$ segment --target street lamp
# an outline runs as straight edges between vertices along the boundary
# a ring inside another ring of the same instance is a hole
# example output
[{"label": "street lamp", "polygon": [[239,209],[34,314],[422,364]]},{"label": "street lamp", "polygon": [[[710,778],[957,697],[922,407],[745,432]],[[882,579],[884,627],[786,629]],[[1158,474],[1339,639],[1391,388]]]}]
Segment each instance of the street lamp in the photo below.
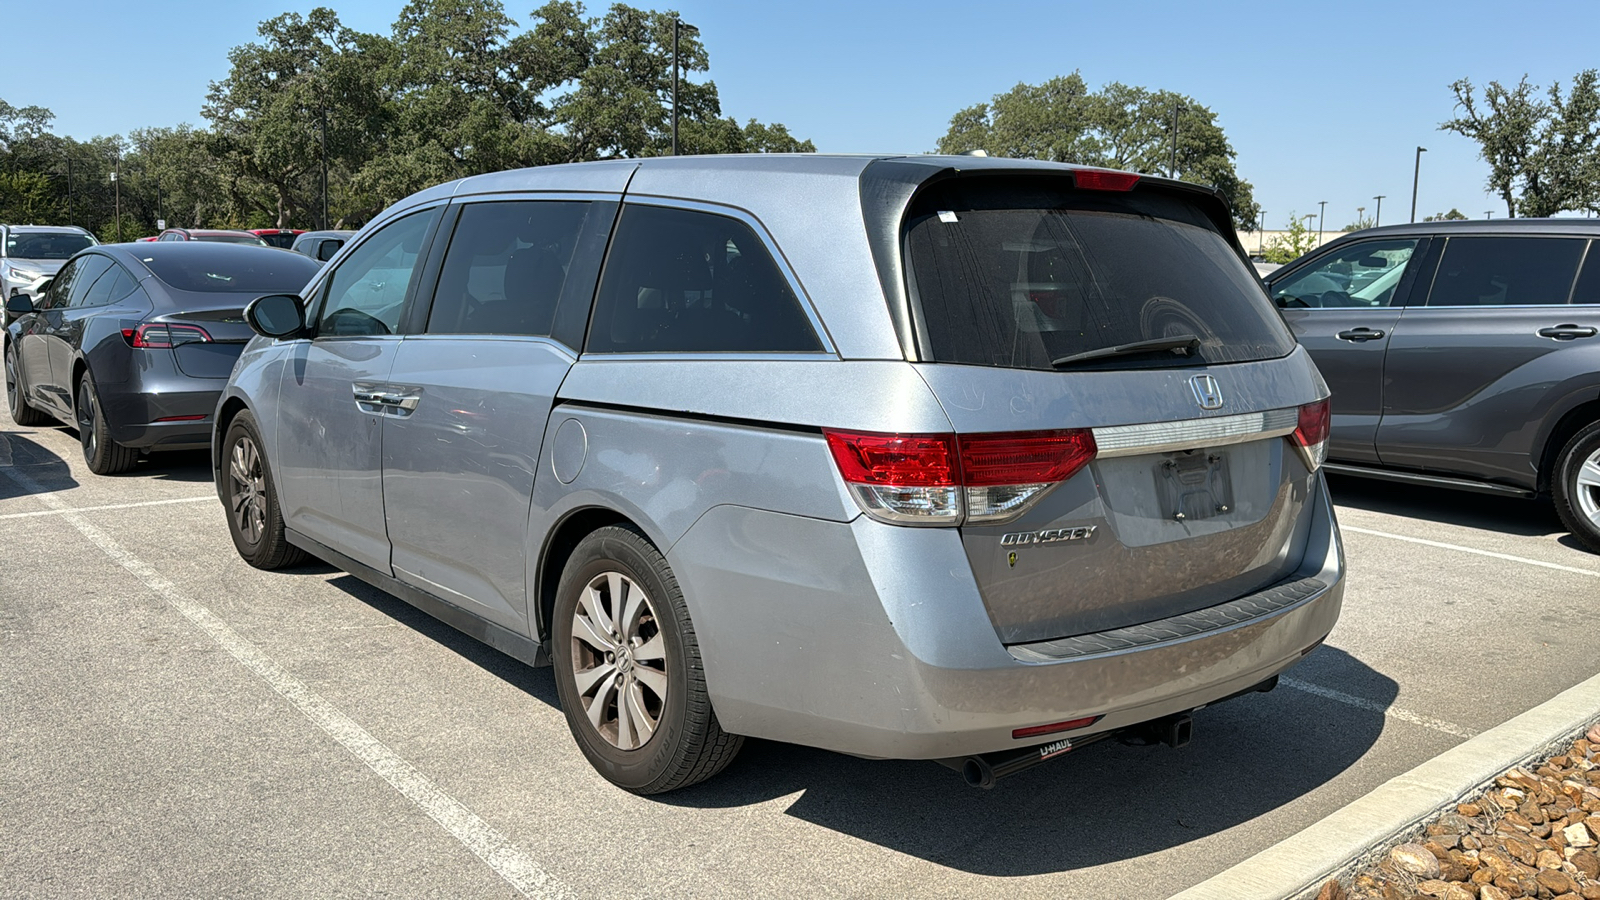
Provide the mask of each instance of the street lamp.
[{"label": "street lamp", "polygon": [[1175,99],[1173,107],[1172,146],[1171,162],[1169,170],[1169,177],[1176,178],[1176,172],[1178,156],[1179,113],[1182,107],[1181,103]]},{"label": "street lamp", "polygon": [[1493,210],[1488,210],[1490,211],[1486,211],[1486,219],[1492,219]]},{"label": "street lamp", "polygon": [[111,174],[111,181],[114,187],[114,211],[117,242],[122,243],[122,235],[120,211],[120,184],[119,180],[120,164],[120,148],[116,148],[114,160],[114,168]]},{"label": "street lamp", "polygon": [[1265,210],[1261,208],[1260,215],[1260,226],[1258,230],[1258,255],[1264,255]]},{"label": "street lamp", "polygon": [[698,29],[694,26],[681,23],[681,20],[675,17],[673,25],[673,42],[672,49],[673,65],[672,80],[671,155],[675,156],[679,154],[679,106],[678,101],[680,64],[679,59],[679,45],[680,31],[685,30],[698,34]]},{"label": "street lamp", "polygon": [[1318,238],[1318,246],[1322,246],[1324,229],[1325,208],[1327,201],[1320,201],[1319,204],[1320,207],[1318,217],[1319,221]]},{"label": "street lamp", "polygon": [[1381,201],[1387,195],[1377,195],[1373,198],[1377,201],[1377,206],[1375,214],[1374,227],[1381,225]]},{"label": "street lamp", "polygon": [[1413,194],[1411,212],[1411,221],[1413,224],[1416,220],[1415,216],[1417,200],[1417,191],[1420,172],[1420,157],[1421,153],[1426,152],[1426,148],[1419,146],[1416,149],[1414,173]]}]

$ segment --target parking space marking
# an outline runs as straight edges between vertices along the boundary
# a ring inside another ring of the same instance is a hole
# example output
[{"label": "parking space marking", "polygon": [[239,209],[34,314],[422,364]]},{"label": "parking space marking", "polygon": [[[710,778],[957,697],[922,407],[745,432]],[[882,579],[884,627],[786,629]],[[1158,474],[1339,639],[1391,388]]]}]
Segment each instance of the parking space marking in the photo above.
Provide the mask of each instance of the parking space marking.
[{"label": "parking space marking", "polygon": [[1340,531],[1376,536],[1443,549],[1462,552],[1576,574],[1600,578],[1600,571],[1576,567],[1491,551],[1353,526],[1340,523]]},{"label": "parking space marking", "polygon": [[1380,713],[1388,717],[1466,739],[1476,736],[1476,731],[1447,721],[1421,715],[1406,709],[1378,702],[1296,679],[1280,679],[1281,685],[1359,708]]},{"label": "parking space marking", "polygon": [[127,509],[152,506],[200,502],[205,501],[218,502],[215,494],[197,497],[178,498],[77,508],[68,506],[44,510],[16,513],[0,514],[0,520],[6,520],[60,515],[73,512],[77,513]]},{"label": "parking space marking", "polygon": [[98,548],[206,634],[240,664],[268,684],[300,712],[402,794],[521,893],[529,898],[569,898],[571,891],[506,838],[359,725],[282,668],[260,648],[245,639],[203,605],[182,594],[176,585],[51,493],[45,492],[33,479],[14,469],[0,472],[58,514]]}]

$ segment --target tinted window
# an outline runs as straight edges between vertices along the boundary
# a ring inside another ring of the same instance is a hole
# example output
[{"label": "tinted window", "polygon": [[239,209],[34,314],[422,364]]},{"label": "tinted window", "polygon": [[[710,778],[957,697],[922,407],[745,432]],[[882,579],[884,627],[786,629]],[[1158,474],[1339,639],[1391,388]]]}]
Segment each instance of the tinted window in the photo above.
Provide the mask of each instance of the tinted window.
[{"label": "tinted window", "polygon": [[444,261],[427,328],[430,333],[535,335],[548,336],[566,276],[591,203],[519,201],[472,204],[463,209]]},{"label": "tinted window", "polygon": [[629,204],[624,208],[605,267],[586,349],[592,352],[678,352],[815,351],[822,348],[789,284],[755,233],[738,219],[702,212]]},{"label": "tinted window", "polygon": [[74,306],[95,307],[107,305],[126,296],[135,289],[135,282],[122,267],[113,263],[110,268],[99,277],[85,294],[81,303],[75,303]]},{"label": "tinted window", "polygon": [[253,246],[267,246],[266,241],[254,235],[246,234],[196,234],[191,236],[192,240],[207,242],[239,244]]},{"label": "tinted window", "polygon": [[86,306],[85,300],[91,288],[104,272],[112,267],[111,261],[102,255],[95,254],[82,257],[77,260],[77,270],[67,296],[65,305],[71,307]]},{"label": "tinted window", "polygon": [[269,245],[277,248],[284,249],[291,247],[294,241],[296,235],[292,232],[280,232],[275,234],[269,234],[259,235],[260,239]]},{"label": "tinted window", "polygon": [[1390,305],[1407,263],[1415,252],[1417,240],[1359,242],[1330,253],[1309,266],[1273,284],[1271,295],[1280,305],[1291,307],[1374,307]]},{"label": "tinted window", "polygon": [[936,361],[1050,370],[1052,361],[1132,343],[1194,337],[1200,342],[1193,356],[1165,350],[1109,357],[1074,365],[1125,368],[1221,363],[1280,357],[1292,351],[1295,342],[1263,294],[1259,281],[1213,222],[1184,199],[1138,190],[1128,193],[1073,191],[1039,179],[970,178],[953,180],[920,194],[907,217],[906,240],[910,283],[930,345],[924,352]]},{"label": "tinted window", "polygon": [[65,260],[80,251],[95,244],[94,240],[86,235],[70,233],[18,233],[12,232],[7,234],[5,254],[8,258],[27,259]]},{"label": "tinted window", "polygon": [[1572,297],[1572,304],[1600,305],[1600,246],[1591,243],[1580,275]]},{"label": "tinted window", "polygon": [[1573,238],[1453,237],[1446,244],[1427,302],[1427,306],[1510,306],[1567,304],[1585,240]]},{"label": "tinted window", "polygon": [[162,282],[180,291],[243,293],[294,293],[302,289],[318,270],[318,266],[302,257],[258,247],[240,247],[211,244],[185,243],[182,247],[151,249],[140,256],[140,260]]},{"label": "tinted window", "polygon": [[66,298],[82,267],[84,259],[68,261],[57,273],[50,282],[47,292],[38,305],[42,309],[48,309],[66,306]]},{"label": "tinted window", "polygon": [[[406,296],[417,269],[425,238],[440,210],[436,208],[405,216],[386,225],[359,245],[332,274],[316,332],[323,336],[391,335],[398,328]],[[315,269],[316,264],[293,254],[277,254]]]}]

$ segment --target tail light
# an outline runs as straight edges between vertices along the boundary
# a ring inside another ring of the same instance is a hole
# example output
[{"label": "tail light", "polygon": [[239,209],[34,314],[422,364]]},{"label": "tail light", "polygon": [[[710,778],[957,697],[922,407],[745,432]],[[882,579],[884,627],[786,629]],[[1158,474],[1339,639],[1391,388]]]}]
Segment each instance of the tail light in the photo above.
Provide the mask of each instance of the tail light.
[{"label": "tail light", "polygon": [[829,447],[843,477],[864,513],[882,521],[906,524],[938,525],[998,523],[1021,515],[1055,485],[1070,478],[1094,458],[1096,450],[1092,433],[1085,429],[964,435],[942,434],[886,434],[824,430]]},{"label": "tail light", "polygon": [[1132,190],[1140,180],[1140,176],[1132,173],[1094,169],[1077,169],[1073,174],[1075,185],[1078,189],[1123,192]]},{"label": "tail light", "polygon": [[1299,407],[1298,424],[1292,436],[1295,446],[1300,452],[1310,471],[1316,471],[1325,460],[1327,453],[1327,442],[1331,428],[1331,400],[1326,399]]},{"label": "tail light", "polygon": [[213,339],[203,328],[194,325],[165,323],[146,323],[133,328],[125,327],[121,329],[122,335],[132,348],[155,349],[171,348],[181,344],[195,342],[209,342]]}]

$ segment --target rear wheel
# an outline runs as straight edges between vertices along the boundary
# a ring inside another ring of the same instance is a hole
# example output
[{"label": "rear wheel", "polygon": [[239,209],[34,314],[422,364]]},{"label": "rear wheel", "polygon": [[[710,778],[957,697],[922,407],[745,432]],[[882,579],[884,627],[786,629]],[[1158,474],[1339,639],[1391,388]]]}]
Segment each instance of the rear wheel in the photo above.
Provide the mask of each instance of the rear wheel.
[{"label": "rear wheel", "polygon": [[634,794],[655,794],[686,787],[714,776],[729,764],[742,746],[743,738],[723,732],[711,707],[697,640],[679,587],[663,555],[642,535],[629,527],[613,526],[597,530],[579,543],[564,569],[555,602],[553,653],[557,689],[570,729],[582,752],[603,777]]},{"label": "rear wheel", "polygon": [[1560,517],[1571,533],[1591,551],[1600,552],[1600,421],[1582,429],[1568,441],[1559,454],[1551,482],[1553,502]]},{"label": "rear wheel", "polygon": [[76,399],[76,419],[85,460],[91,472],[100,475],[120,474],[134,467],[138,459],[138,451],[118,444],[110,438],[108,425],[91,375],[86,371],[79,380]]},{"label": "rear wheel", "polygon": [[8,407],[12,418],[15,423],[22,426],[37,426],[46,424],[49,420],[48,416],[29,405],[24,396],[21,378],[21,373],[15,345],[8,343],[5,350],[4,363]]},{"label": "rear wheel", "polygon": [[252,415],[243,410],[231,420],[223,444],[223,492],[230,533],[239,555],[253,567],[269,570],[290,567],[306,561],[307,553],[287,541],[283,519],[270,469],[264,455],[263,444]]}]

